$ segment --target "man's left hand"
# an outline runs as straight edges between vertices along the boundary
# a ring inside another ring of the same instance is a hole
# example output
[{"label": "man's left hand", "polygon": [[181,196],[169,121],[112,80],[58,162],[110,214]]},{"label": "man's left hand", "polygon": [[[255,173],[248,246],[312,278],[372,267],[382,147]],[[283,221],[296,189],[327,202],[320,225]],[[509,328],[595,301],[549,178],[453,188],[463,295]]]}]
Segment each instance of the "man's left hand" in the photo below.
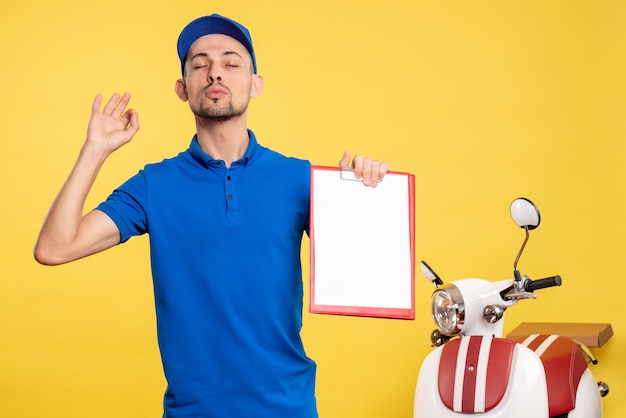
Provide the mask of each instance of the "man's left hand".
[{"label": "man's left hand", "polygon": [[375,188],[385,175],[390,169],[389,164],[381,161],[372,159],[358,154],[353,158],[350,165],[350,155],[348,151],[345,151],[339,163],[339,167],[343,168],[350,167],[354,170],[354,174],[357,179],[362,179],[363,184],[370,187]]}]

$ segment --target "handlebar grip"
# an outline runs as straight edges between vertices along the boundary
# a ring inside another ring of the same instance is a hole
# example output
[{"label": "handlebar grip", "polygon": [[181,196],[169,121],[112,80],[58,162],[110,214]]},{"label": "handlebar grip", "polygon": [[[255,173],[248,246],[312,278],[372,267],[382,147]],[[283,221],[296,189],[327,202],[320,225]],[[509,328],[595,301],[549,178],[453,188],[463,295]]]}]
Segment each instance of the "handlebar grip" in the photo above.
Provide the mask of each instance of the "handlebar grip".
[{"label": "handlebar grip", "polygon": [[558,275],[542,279],[534,280],[530,280],[532,279],[527,280],[524,286],[527,292],[533,292],[536,290],[542,289],[550,287],[560,286],[562,283],[561,277]]}]

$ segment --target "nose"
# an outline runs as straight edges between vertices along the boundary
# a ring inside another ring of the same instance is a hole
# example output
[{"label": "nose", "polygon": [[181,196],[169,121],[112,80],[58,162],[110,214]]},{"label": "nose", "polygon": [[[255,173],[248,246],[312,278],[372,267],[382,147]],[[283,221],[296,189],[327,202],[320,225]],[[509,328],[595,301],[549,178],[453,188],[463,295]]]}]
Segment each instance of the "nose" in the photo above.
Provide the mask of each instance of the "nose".
[{"label": "nose", "polygon": [[212,65],[208,73],[208,78],[211,83],[216,82],[214,81],[221,82],[221,79],[222,81],[221,72],[218,65]]}]

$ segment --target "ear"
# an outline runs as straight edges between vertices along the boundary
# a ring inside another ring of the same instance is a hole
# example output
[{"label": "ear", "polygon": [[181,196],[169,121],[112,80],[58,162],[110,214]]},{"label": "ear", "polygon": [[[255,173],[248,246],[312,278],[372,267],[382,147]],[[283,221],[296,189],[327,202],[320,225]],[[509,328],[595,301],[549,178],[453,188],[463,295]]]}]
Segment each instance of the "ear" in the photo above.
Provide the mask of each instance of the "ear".
[{"label": "ear", "polygon": [[184,102],[188,100],[188,96],[186,86],[184,79],[178,79],[176,82],[175,87],[175,91],[178,97]]},{"label": "ear", "polygon": [[253,77],[251,92],[251,98],[255,98],[259,96],[264,85],[264,82],[263,77],[257,74],[254,74]]}]

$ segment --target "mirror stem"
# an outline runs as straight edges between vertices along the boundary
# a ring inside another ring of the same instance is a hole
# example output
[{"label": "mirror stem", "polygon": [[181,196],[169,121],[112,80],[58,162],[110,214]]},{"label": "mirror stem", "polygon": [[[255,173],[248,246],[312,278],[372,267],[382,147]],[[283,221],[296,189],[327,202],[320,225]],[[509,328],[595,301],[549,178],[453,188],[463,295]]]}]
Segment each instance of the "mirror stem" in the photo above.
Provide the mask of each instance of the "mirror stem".
[{"label": "mirror stem", "polygon": [[529,238],[529,228],[528,226],[524,226],[525,234],[526,234],[525,239],[522,245],[514,262],[514,276],[516,281],[519,282],[521,281],[521,275],[519,271],[517,266],[522,253],[524,249]]}]

